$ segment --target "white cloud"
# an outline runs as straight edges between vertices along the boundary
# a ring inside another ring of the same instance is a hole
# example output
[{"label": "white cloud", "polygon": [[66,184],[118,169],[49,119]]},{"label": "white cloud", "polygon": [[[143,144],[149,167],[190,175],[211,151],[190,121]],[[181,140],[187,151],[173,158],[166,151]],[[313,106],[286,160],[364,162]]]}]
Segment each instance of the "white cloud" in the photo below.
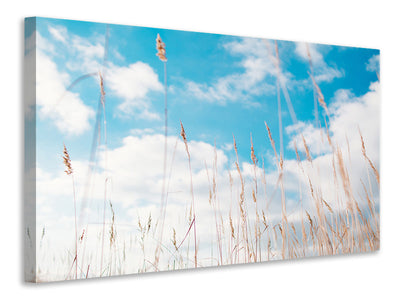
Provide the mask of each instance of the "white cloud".
[{"label": "white cloud", "polygon": [[119,109],[123,112],[130,114],[136,114],[140,117],[148,119],[159,119],[158,115],[150,111],[150,100],[147,96],[149,92],[154,91],[159,92],[163,90],[163,87],[159,80],[158,76],[151,67],[147,64],[139,61],[126,67],[124,66],[120,67],[120,66],[111,65],[107,70],[107,86],[111,91],[115,95],[124,101],[119,105]]},{"label": "white cloud", "polygon": [[39,32],[36,32],[36,44],[37,50],[39,50],[46,54],[53,55],[55,52],[55,48],[53,44],[47,39],[42,36]]},{"label": "white cloud", "polygon": [[302,137],[303,136],[307,143],[307,146],[312,154],[319,155],[329,152],[331,149],[327,140],[325,136],[325,133],[322,128],[321,130],[316,129],[314,125],[310,123],[305,123],[300,121],[296,124],[292,125],[286,127],[286,132],[290,135],[294,135],[294,138],[290,141],[289,145],[289,149],[294,150],[294,142],[298,150],[305,152],[305,148],[304,143]]},{"label": "white cloud", "polygon": [[[331,136],[340,147],[347,147],[347,141],[356,141],[351,147],[359,149],[359,143],[358,126],[364,133],[364,130],[368,131],[369,139],[374,139],[373,152],[377,149],[378,140],[373,137],[379,137],[379,116],[380,94],[380,88],[378,83],[375,83],[370,86],[370,91],[366,94],[360,97],[356,97],[352,91],[345,89],[336,90],[327,110],[330,112],[330,121],[329,128]],[[314,123],[300,121],[296,124],[285,127],[286,131],[292,138],[288,146],[289,149],[294,150],[294,141],[297,147],[301,152],[306,152],[301,134],[303,135],[306,141],[311,154],[317,156],[331,152],[331,147],[328,142],[326,135],[326,128],[324,123],[321,128],[316,128]]]},{"label": "white cloud", "polygon": [[[360,97],[356,97],[350,92],[346,90],[339,90],[336,94],[334,101],[329,108],[331,114],[330,118],[329,131],[333,144],[341,150],[349,173],[352,186],[356,198],[363,197],[363,189],[360,179],[367,185],[369,184],[368,173],[369,171],[373,177],[371,170],[365,171],[369,168],[362,154],[361,141],[359,129],[363,136],[368,157],[369,157],[378,169],[380,164],[380,146],[379,142],[380,136],[380,87],[379,83],[372,83],[370,87],[370,91]],[[307,162],[304,157],[303,165],[306,172],[311,178],[313,182],[318,182],[321,187],[322,194],[328,203],[336,203],[332,165],[334,158],[337,165],[337,157],[333,155],[326,138],[326,129],[319,129],[310,124],[300,123],[298,126],[299,132],[303,133],[313,158],[313,164]],[[295,139],[300,152],[305,152],[302,140],[294,126],[288,126],[287,131],[294,134],[288,148],[293,149],[293,142]],[[287,169],[293,172],[296,168],[295,161],[286,161],[285,164]],[[379,198],[379,188],[376,182],[372,182],[373,196]],[[316,165],[318,172],[315,171]]]},{"label": "white cloud", "polygon": [[[107,153],[107,167],[113,179],[115,195],[115,201],[119,201],[126,206],[140,206],[143,199],[148,199],[150,203],[159,203],[161,191],[163,174],[163,156],[164,136],[159,134],[151,134],[153,135],[130,136],[125,138],[121,147],[112,150]],[[170,187],[171,191],[184,191],[184,197],[175,197],[175,201],[183,201],[184,204],[189,191],[190,181],[187,156],[183,142],[179,139],[177,144],[173,167]],[[192,159],[192,168],[195,185],[195,189],[202,190],[196,185],[206,183],[208,178],[204,178],[204,167],[205,161],[211,167],[214,156],[214,146],[201,142],[193,141],[189,143],[189,148]],[[169,137],[168,141],[169,149],[168,153],[169,161],[171,161],[175,145],[177,141],[175,137]],[[222,150],[217,149],[218,161],[220,167],[224,166],[227,161],[227,158]],[[102,158],[102,166],[105,167],[105,160]],[[103,158],[105,153],[101,153]]]},{"label": "white cloud", "polygon": [[[43,37],[39,32],[36,32],[26,39],[25,54],[26,66],[30,72],[33,72],[33,62],[36,69],[36,77],[32,76],[36,81],[26,83],[29,92],[28,96],[32,95],[33,87],[36,87],[36,98],[31,98],[26,100],[30,105],[26,111],[27,115],[34,113],[33,106],[36,103],[38,115],[41,118],[51,119],[60,132],[70,135],[77,135],[81,134],[90,128],[90,119],[94,117],[94,112],[92,108],[84,104],[79,94],[67,90],[67,86],[72,82],[69,74],[61,71],[55,60],[59,53],[55,46],[50,40]],[[59,41],[69,41],[70,36],[64,27],[47,27],[53,38]],[[74,57],[82,68],[95,65],[90,57],[83,58],[78,55]],[[67,54],[72,48],[74,47],[67,47]],[[33,47],[36,47],[36,57],[34,54]],[[98,57],[100,51],[94,51]]]},{"label": "white cloud", "polygon": [[[359,127],[363,134],[369,138],[365,140],[367,148],[371,148],[375,160],[379,161],[380,100],[380,87],[379,83],[372,83],[370,87],[370,91],[360,97],[356,97],[351,91],[342,89],[337,91],[328,109],[330,113],[330,122],[329,126],[330,134],[340,147],[347,147],[347,139],[351,144],[351,149],[355,148],[360,149],[360,139],[358,129]],[[317,146],[321,145],[321,131],[313,125],[300,122],[296,125],[288,126],[286,129],[289,134],[294,134],[298,148],[304,152],[304,147],[301,146],[302,142],[297,141],[302,138],[296,134],[302,132],[312,153],[318,155]],[[327,150],[329,148],[325,141],[323,149]],[[289,148],[294,149],[291,143]],[[327,130],[323,126],[323,131]]]},{"label": "white cloud", "polygon": [[307,47],[307,43],[302,42],[298,42],[297,44],[296,42],[296,47],[295,51],[301,58],[305,60],[309,60],[308,53],[310,54],[313,65],[321,65],[325,64],[323,56],[317,49],[315,44],[308,44],[308,50]]},{"label": "white cloud", "polygon": [[351,90],[345,89],[340,89],[336,91],[335,92],[333,98],[329,105],[329,111],[335,112],[336,110],[340,108],[341,105],[355,101],[356,101],[357,98]]},{"label": "white cloud", "polygon": [[[318,45],[314,44],[309,44],[301,42],[296,43],[296,47],[295,51],[298,56],[308,63],[309,60],[308,53],[310,54],[313,67],[314,71],[314,77],[317,82],[331,82],[333,79],[343,77],[345,72],[336,68],[337,67],[330,66],[326,63],[322,54],[318,49]],[[308,50],[306,49],[308,45]]]},{"label": "white cloud", "polygon": [[72,45],[78,52],[82,54],[82,56],[90,58],[103,58],[104,56],[104,45],[97,42],[95,44],[90,42],[86,39],[78,36],[73,36],[72,41]]},{"label": "white cloud", "polygon": [[[107,175],[109,179],[108,197],[112,202],[116,211],[117,228],[121,241],[129,239],[129,234],[137,235],[137,227],[138,215],[144,222],[150,214],[155,222],[158,217],[163,175],[163,154],[164,136],[156,134],[126,137],[121,146],[107,151],[107,163],[104,150],[101,152],[99,165],[103,168],[107,167],[107,171],[100,169],[93,174],[93,185],[90,189],[93,202],[87,211],[89,224],[95,224],[101,220],[104,197],[104,183]],[[37,191],[38,205],[38,228],[48,227],[49,239],[56,243],[57,250],[63,247],[72,247],[73,233],[73,205],[71,177],[67,175],[61,170],[53,174],[45,172],[38,167],[37,174],[38,187]],[[188,227],[187,221],[191,199],[190,192],[190,175],[185,147],[181,139],[177,141],[177,137],[169,137],[168,142],[169,147],[168,156],[170,165],[174,149],[176,150],[169,186],[169,192],[165,231],[165,245],[172,246],[169,241],[172,228],[176,229],[178,240],[182,239]],[[205,168],[206,161],[211,175],[214,152],[214,146],[201,142],[193,141],[188,143],[191,156],[196,212],[199,222],[197,230],[204,248],[215,227],[208,225],[213,223],[214,217],[208,199],[208,180]],[[73,160],[72,165],[74,171],[78,208],[81,205],[85,181],[87,163]],[[228,180],[220,175],[218,184],[221,184],[220,193],[221,201],[229,201],[222,195],[229,195],[226,189]],[[217,149],[218,161],[218,169],[223,170],[227,162],[227,158],[222,150]],[[92,229],[91,237],[96,236],[102,230],[91,225]],[[124,224],[130,224],[128,233],[124,233]],[[132,272],[136,272],[140,259],[132,268]],[[109,208],[107,203],[107,223],[110,218]],[[136,258],[141,249],[136,249]],[[223,212],[230,207],[224,205]],[[74,149],[69,149],[72,157]],[[64,234],[60,240],[60,232]],[[96,246],[96,239],[92,245]],[[155,243],[150,240],[150,245]],[[149,252],[152,256],[154,251]]]},{"label": "white cloud", "polygon": [[370,149],[372,160],[379,162],[379,148],[380,126],[380,107],[381,103],[380,84],[376,82],[370,85],[370,91],[364,95],[356,97],[336,108],[332,113],[330,128],[334,135],[335,140],[339,140],[343,146],[346,140],[346,134],[352,148],[358,145],[357,149],[360,149],[360,138],[358,134],[358,126],[365,137],[365,142],[367,150]]},{"label": "white cloud", "polygon": [[62,132],[67,134],[78,135],[89,129],[89,120],[94,116],[94,112],[90,107],[86,106],[80,98],[79,94],[68,91],[66,87],[70,80],[68,74],[59,71],[56,65],[48,55],[42,53],[41,48],[46,48],[39,39],[38,41],[38,49],[36,53],[36,104],[39,109],[39,116],[43,118],[48,118],[54,121],[57,128]]},{"label": "white cloud", "polygon": [[371,72],[375,72],[379,73],[380,71],[380,56],[379,54],[371,57],[368,61],[366,65],[366,70]]}]

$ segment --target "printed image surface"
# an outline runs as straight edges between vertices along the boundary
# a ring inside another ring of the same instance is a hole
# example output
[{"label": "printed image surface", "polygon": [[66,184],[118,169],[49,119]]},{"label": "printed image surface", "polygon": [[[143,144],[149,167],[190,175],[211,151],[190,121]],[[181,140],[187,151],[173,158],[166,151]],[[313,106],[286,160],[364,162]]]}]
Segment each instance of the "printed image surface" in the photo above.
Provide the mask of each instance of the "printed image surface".
[{"label": "printed image surface", "polygon": [[26,228],[25,239],[29,241],[35,229],[36,266],[33,270],[35,281],[44,282],[289,259],[316,256],[375,251],[379,249],[380,85],[379,50],[139,27],[42,18],[36,18],[34,29],[25,31],[25,64],[35,64],[35,79],[27,83],[37,92],[24,118],[36,118],[36,162],[33,170],[36,174],[36,228]]}]

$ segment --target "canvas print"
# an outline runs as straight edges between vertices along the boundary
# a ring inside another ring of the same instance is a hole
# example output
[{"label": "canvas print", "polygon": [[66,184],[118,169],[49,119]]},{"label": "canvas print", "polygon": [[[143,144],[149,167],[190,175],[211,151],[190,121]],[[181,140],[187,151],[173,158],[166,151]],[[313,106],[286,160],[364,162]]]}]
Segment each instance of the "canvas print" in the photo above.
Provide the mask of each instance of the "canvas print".
[{"label": "canvas print", "polygon": [[24,225],[26,281],[45,282],[208,267],[377,251],[380,243],[379,207],[380,163],[380,50],[278,40],[44,18],[26,18],[25,23],[25,227]]}]

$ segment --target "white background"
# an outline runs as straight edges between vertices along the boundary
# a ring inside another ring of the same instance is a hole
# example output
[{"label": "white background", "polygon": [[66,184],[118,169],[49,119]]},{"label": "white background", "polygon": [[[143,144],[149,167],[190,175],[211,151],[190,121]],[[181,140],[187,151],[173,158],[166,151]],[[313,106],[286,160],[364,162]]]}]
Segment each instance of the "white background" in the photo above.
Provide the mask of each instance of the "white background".
[{"label": "white background", "polygon": [[[170,299],[252,299],[256,298],[311,299],[371,299],[378,298],[399,299],[400,242],[399,219],[400,207],[399,186],[399,151],[400,65],[399,32],[400,26],[399,9],[394,5],[395,1],[273,1],[219,1],[215,0],[189,1],[164,0],[160,1],[83,1],[12,1],[2,2],[1,14],[0,73],[1,129],[0,165],[1,169],[0,258],[0,299],[151,299],[155,298]],[[36,285],[23,283],[22,248],[22,207],[23,131],[22,94],[23,40],[23,18],[29,16],[51,17],[217,33],[356,46],[381,49],[382,114],[381,135],[381,249],[378,253],[260,264],[137,276],[129,276],[106,279]]]}]

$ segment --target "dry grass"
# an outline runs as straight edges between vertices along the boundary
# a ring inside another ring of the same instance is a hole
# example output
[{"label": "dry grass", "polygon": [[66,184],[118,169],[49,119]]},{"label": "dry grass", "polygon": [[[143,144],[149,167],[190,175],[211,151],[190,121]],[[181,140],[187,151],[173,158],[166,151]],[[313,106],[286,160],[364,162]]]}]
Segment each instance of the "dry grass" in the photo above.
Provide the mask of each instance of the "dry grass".
[{"label": "dry grass", "polygon": [[66,168],[65,172],[66,174],[71,176],[72,180],[73,194],[74,216],[75,234],[75,254],[74,258],[75,270],[75,279],[79,278],[78,277],[78,248],[77,217],[76,197],[75,192],[75,183],[73,175],[73,171],[70,156],[66,147],[64,143],[63,154],[64,154],[63,159],[64,164]]},{"label": "dry grass", "polygon": [[[197,268],[198,250],[197,240],[196,223],[196,217],[195,204],[193,188],[193,180],[191,162],[190,151],[189,153],[188,142],[186,137],[186,133],[184,128],[182,122],[180,122],[181,128],[181,132],[180,134],[185,145],[186,152],[188,157],[188,162],[190,174],[190,192],[192,200],[191,204],[190,213],[189,219],[192,219],[193,228],[194,236],[194,244],[195,248],[194,255],[195,268]],[[193,213],[193,218],[191,218],[191,217]]]},{"label": "dry grass", "polygon": [[[221,196],[218,191],[218,176],[225,170],[218,170],[217,146],[215,144],[212,169],[205,162],[205,169],[208,180],[208,200],[215,224],[215,236],[207,237],[216,242],[218,265],[297,258],[310,256],[373,251],[379,249],[380,237],[379,216],[373,196],[371,180],[368,176],[368,185],[361,181],[364,193],[356,199],[353,189],[353,183],[342,150],[330,135],[327,123],[325,122],[326,131],[321,129],[321,138],[328,140],[332,153],[332,163],[329,170],[334,178],[335,201],[328,201],[318,179],[320,172],[316,159],[312,158],[310,149],[304,136],[301,136],[305,157],[302,161],[296,142],[294,147],[298,169],[299,179],[308,184],[304,186],[299,181],[299,204],[294,211],[287,212],[287,198],[285,162],[283,152],[281,111],[279,110],[279,136],[280,152],[277,151],[273,133],[265,121],[266,137],[269,141],[273,152],[276,168],[276,183],[267,182],[267,173],[262,159],[262,165],[257,157],[253,137],[250,133],[250,158],[252,169],[252,179],[247,181],[239,157],[237,141],[233,135],[234,169],[227,170],[230,195],[230,207],[220,208]],[[158,271],[169,269],[178,269],[208,265],[209,257],[199,257],[199,242],[203,238],[198,236],[195,199],[190,146],[184,126],[180,121],[180,134],[186,153],[190,177],[190,211],[185,217],[189,220],[187,228],[182,229],[184,233],[180,235],[173,227],[170,240],[164,244],[163,236],[169,186],[166,182],[167,159],[166,155],[167,143],[167,105],[165,101],[165,134],[164,167],[160,212],[159,216],[154,221],[150,214],[145,222],[139,216],[137,226],[139,232],[138,239],[134,241],[122,240],[117,234],[114,208],[109,200],[111,218],[108,236],[110,246],[108,250],[109,258],[105,258],[104,241],[106,234],[105,205],[103,213],[103,232],[98,236],[101,241],[100,269],[96,265],[96,260],[90,255],[85,255],[85,240],[88,235],[88,229],[84,230],[78,240],[76,209],[75,186],[70,156],[65,146],[63,159],[67,175],[72,175],[75,218],[75,254],[72,264],[75,268],[75,279],[103,275],[107,268],[108,275],[124,274],[126,252],[134,248],[132,244],[139,244],[144,259],[136,272]],[[275,191],[267,191],[267,183],[274,185],[276,190],[280,190],[280,219],[276,221],[270,218],[271,213],[269,203],[275,199]],[[379,187],[380,178],[378,169],[367,155],[364,139],[360,131],[361,154],[365,161],[368,175],[371,170]],[[310,75],[320,106],[324,109],[329,121],[329,112],[321,90],[314,79],[311,58],[308,51],[310,66]],[[164,44],[158,34],[156,41],[157,55],[164,64],[167,60]],[[102,74],[99,72],[101,101],[105,115],[105,92]],[[289,105],[290,99],[278,78],[277,83],[278,105],[280,109],[280,89],[282,89]],[[278,47],[275,42],[275,59],[278,77],[280,72]],[[104,206],[107,199],[107,178],[105,179]],[[170,178],[174,165],[174,158],[178,139],[170,167]],[[123,245],[123,258],[120,257],[120,249],[119,245]],[[311,203],[311,207],[303,208],[304,202]],[[290,218],[294,214],[301,216],[296,220]],[[146,246],[155,241],[156,248]],[[194,244],[194,251],[190,247],[191,240]],[[350,146],[347,142],[348,152],[350,158]],[[79,247],[84,249],[79,257]],[[78,271],[78,257],[81,264]],[[291,114],[295,121],[294,110]],[[106,268],[102,268],[105,259]]]}]

